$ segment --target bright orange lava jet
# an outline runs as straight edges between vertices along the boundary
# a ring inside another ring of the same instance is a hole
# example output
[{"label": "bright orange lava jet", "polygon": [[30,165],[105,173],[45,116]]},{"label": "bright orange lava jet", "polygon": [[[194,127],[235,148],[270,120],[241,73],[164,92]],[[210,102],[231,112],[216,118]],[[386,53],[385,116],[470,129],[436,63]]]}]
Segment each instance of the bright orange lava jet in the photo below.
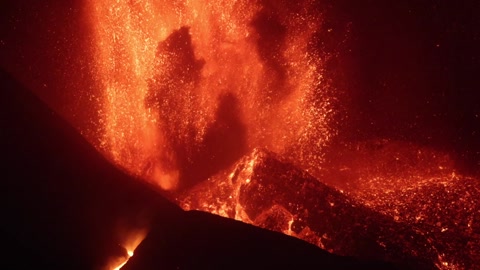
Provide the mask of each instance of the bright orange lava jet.
[{"label": "bright orange lava jet", "polygon": [[[91,23],[96,34],[95,46],[98,62],[95,69],[103,91],[103,108],[101,112],[105,132],[101,148],[119,165],[131,173],[158,184],[165,190],[177,189],[184,174],[182,164],[192,163],[215,133],[211,131],[230,125],[233,118],[245,129],[245,148],[264,147],[278,153],[284,153],[306,162],[318,162],[321,158],[320,150],[334,133],[330,126],[332,100],[329,96],[322,74],[322,61],[317,52],[307,47],[321,24],[321,17],[312,10],[313,1],[302,1],[299,8],[290,10],[287,3],[269,6],[246,0],[230,1],[122,1],[90,1]],[[224,121],[219,111],[234,104],[238,108],[233,116]],[[281,17],[274,14],[292,13]]]}]

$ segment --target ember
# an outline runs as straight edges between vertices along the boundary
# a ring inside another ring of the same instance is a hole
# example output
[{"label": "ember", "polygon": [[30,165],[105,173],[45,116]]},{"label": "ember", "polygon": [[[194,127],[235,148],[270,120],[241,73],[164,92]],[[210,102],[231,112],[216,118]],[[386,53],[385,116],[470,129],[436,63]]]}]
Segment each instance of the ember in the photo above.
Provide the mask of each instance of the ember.
[{"label": "ember", "polygon": [[[166,190],[192,185],[207,178],[239,158],[253,147],[264,147],[281,154],[290,155],[308,166],[316,166],[322,158],[321,149],[335,133],[331,127],[334,99],[322,71],[325,62],[331,55],[314,48],[315,38],[323,21],[313,0],[292,4],[265,5],[248,1],[190,1],[173,3],[146,0],[134,2],[102,1],[91,1],[92,24],[96,31],[97,63],[97,76],[102,80],[104,95],[101,116],[105,126],[105,136],[100,148],[107,152],[118,165],[159,185]],[[213,160],[206,163],[205,156]]]}]

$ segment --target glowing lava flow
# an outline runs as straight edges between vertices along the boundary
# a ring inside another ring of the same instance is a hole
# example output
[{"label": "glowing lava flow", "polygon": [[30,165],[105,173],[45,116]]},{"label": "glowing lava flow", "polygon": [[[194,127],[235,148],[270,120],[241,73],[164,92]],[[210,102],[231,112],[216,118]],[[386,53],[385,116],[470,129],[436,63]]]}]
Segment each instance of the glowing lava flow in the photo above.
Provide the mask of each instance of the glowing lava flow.
[{"label": "glowing lava flow", "polygon": [[119,270],[128,262],[129,258],[133,256],[133,251],[127,251],[128,255],[128,258],[122,263],[117,267],[116,267],[112,270]]},{"label": "glowing lava flow", "polygon": [[145,230],[130,230],[132,231],[128,232],[126,237],[127,239],[125,244],[123,245],[126,253],[124,257],[120,258],[115,258],[110,264],[111,267],[106,267],[110,270],[118,270],[122,268],[134,254],[134,251],[143,240],[146,236],[147,231]]},{"label": "glowing lava flow", "polygon": [[[105,132],[101,148],[119,165],[134,174],[157,183],[164,189],[175,189],[185,174],[185,168],[205,167],[201,160],[235,161],[228,154],[236,151],[242,154],[255,147],[264,147],[275,152],[291,156],[307,167],[317,165],[321,157],[321,150],[333,134],[331,123],[333,101],[322,75],[323,63],[329,55],[318,51],[314,45],[321,23],[321,18],[314,1],[302,1],[298,3],[266,3],[246,0],[190,1],[126,1],[105,0],[90,2],[91,22],[96,34],[96,54],[98,61],[95,70],[103,92],[103,109],[100,113]],[[207,168],[204,177],[210,176],[217,168]],[[210,148],[223,149],[216,152]]]}]

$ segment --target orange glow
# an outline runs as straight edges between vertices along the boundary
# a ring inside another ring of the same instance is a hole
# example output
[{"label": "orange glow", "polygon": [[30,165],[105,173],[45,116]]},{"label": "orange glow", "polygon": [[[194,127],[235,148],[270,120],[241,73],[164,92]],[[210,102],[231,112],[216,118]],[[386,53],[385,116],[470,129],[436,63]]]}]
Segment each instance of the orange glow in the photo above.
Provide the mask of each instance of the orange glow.
[{"label": "orange glow", "polygon": [[111,267],[108,267],[108,269],[117,270],[121,269],[128,261],[134,254],[134,251],[143,240],[146,236],[147,231],[145,230],[134,230],[127,233],[129,234],[122,236],[127,239],[123,245],[124,248],[126,252],[126,256],[121,258],[117,258],[110,263]]},{"label": "orange glow", "polygon": [[127,263],[131,256],[132,257],[134,254],[135,253],[131,250],[127,250],[128,258],[118,266],[113,269],[114,270],[119,270]]},{"label": "orange glow", "polygon": [[122,263],[122,264],[117,267],[116,267],[112,270],[119,270],[128,262],[128,258],[127,260]]},{"label": "orange glow", "polygon": [[[307,166],[314,166],[323,157],[320,150],[334,134],[330,124],[333,100],[328,93],[322,74],[322,58],[315,52],[308,49],[308,45],[321,23],[321,17],[309,11],[314,3],[305,0],[302,8],[283,18],[274,18],[272,14],[290,12],[286,4],[270,7],[265,7],[252,1],[241,0],[231,1],[220,0],[216,1],[124,1],[104,0],[100,1],[90,1],[91,23],[96,34],[95,46],[98,62],[95,69],[102,88],[103,109],[100,113],[105,132],[100,148],[117,164],[134,174],[156,183],[166,190],[176,189],[183,172],[178,160],[184,155],[188,163],[196,153],[201,152],[208,139],[209,132],[218,120],[217,112],[223,105],[222,97],[233,95],[233,103],[239,107],[234,116],[245,128],[246,148],[264,147],[278,153],[291,155]],[[179,153],[178,144],[185,149],[186,154]],[[183,45],[191,39],[191,47]],[[174,45],[178,40],[186,42]],[[271,29],[280,33],[270,33]]]},{"label": "orange glow", "polygon": [[[116,163],[138,175],[155,154],[156,147],[161,144],[161,138],[156,129],[154,114],[146,110],[141,102],[144,98],[148,88],[146,78],[151,77],[156,44],[156,40],[161,34],[157,28],[152,26],[158,17],[154,12],[154,8],[150,2],[142,3],[119,1],[91,1],[93,26],[97,35],[96,45],[98,77],[103,88],[103,108],[100,113],[105,127],[105,133],[101,147],[107,151]],[[150,24],[144,23],[151,20]]]},{"label": "orange glow", "polygon": [[115,270],[120,270],[128,261],[134,254],[135,253],[131,250],[127,250],[128,257],[119,265],[112,269]]},{"label": "orange glow", "polygon": [[[121,262],[119,263],[111,263],[115,265],[110,269],[113,270],[120,270],[128,261],[133,255],[133,251],[127,250],[127,252],[128,256],[126,258],[122,258]],[[108,270],[110,270],[109,268]]]}]

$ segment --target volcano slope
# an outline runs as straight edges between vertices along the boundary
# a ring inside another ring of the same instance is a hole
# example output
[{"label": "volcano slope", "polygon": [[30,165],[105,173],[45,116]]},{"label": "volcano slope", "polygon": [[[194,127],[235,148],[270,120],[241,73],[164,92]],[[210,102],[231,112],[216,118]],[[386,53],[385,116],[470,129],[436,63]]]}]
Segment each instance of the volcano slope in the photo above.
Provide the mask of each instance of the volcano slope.
[{"label": "volcano slope", "polygon": [[248,267],[255,268],[291,265],[302,268],[356,269],[361,266],[383,269],[392,267],[383,263],[362,262],[351,257],[336,256],[303,241],[236,221],[196,211],[185,212],[168,200],[152,186],[127,175],[110,163],[70,125],[6,73],[2,71],[0,77],[2,87],[0,100],[1,120],[0,136],[2,161],[0,166],[2,194],[1,198],[2,220],[0,230],[3,240],[2,264],[9,269],[39,268],[44,269],[104,269],[113,268],[110,262],[127,258],[126,246],[132,233],[141,230],[149,232],[124,269],[178,269],[229,268]]}]

